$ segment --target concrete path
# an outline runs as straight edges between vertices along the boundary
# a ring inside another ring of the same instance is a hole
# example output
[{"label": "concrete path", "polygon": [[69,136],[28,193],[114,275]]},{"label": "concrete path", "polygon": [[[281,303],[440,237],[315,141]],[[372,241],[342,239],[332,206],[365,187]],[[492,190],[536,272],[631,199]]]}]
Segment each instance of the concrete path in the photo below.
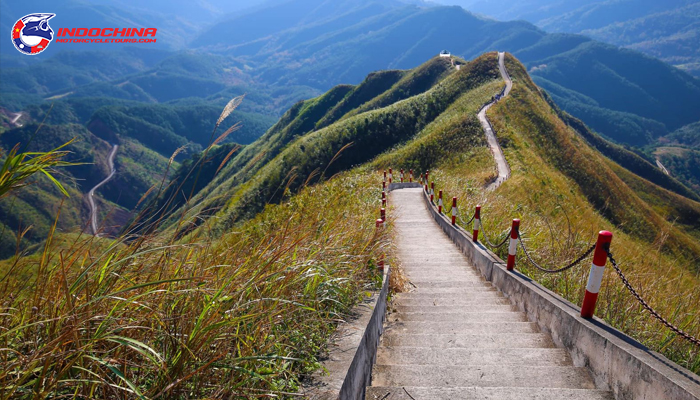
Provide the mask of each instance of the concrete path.
[{"label": "concrete path", "polygon": [[98,232],[97,219],[97,206],[94,200],[95,191],[108,182],[113,178],[116,173],[116,170],[114,164],[114,159],[119,146],[118,145],[114,145],[108,158],[108,165],[110,172],[108,176],[89,191],[88,196],[87,194],[90,211],[90,223],[93,235],[99,236]]},{"label": "concrete path", "polygon": [[[492,152],[497,165],[498,176],[496,180],[488,185],[485,190],[494,190],[510,177],[510,169],[490,123],[487,118],[486,114],[489,108],[495,104],[495,101],[485,106],[478,114],[478,118],[486,135],[489,146]],[[504,63],[505,53],[499,51],[498,56],[499,70],[503,79],[507,83],[502,97],[506,97],[510,92],[512,88],[512,81],[508,74]]]},{"label": "concrete path", "polygon": [[382,337],[373,374],[372,386],[367,389],[366,398],[374,400],[477,399],[559,399],[580,400],[585,399],[612,400],[610,392],[596,390],[588,369],[574,367],[568,352],[554,346],[550,337],[540,332],[536,324],[528,321],[524,313],[518,311],[470,265],[464,256],[432,219],[423,202],[421,189],[403,189],[391,192],[390,202],[396,209],[396,246],[405,272],[411,283],[412,291],[396,295],[390,309],[386,332]]}]

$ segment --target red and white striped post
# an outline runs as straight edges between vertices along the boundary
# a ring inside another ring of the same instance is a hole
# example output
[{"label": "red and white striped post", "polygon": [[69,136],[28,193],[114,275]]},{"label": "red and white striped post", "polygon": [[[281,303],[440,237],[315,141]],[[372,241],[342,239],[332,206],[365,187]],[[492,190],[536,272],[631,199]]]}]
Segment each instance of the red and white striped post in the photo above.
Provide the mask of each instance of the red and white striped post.
[{"label": "red and white striped post", "polygon": [[383,179],[385,183],[387,180],[387,172],[385,169],[383,172]]},{"label": "red and white striped post", "polygon": [[591,269],[581,310],[581,317],[586,318],[592,318],[594,314],[598,295],[601,285],[608,256],[608,252],[612,238],[612,233],[608,231],[600,231],[596,245]]},{"label": "red and white striped post", "polygon": [[477,205],[475,209],[474,219],[473,230],[473,242],[478,242],[478,238],[480,226],[480,214],[481,206]]},{"label": "red and white striped post", "polygon": [[386,189],[386,181],[383,181],[382,190],[385,191]]},{"label": "red and white striped post", "polygon": [[[384,253],[380,254],[379,259],[377,265],[379,271],[383,273],[384,269]],[[377,235],[384,227],[384,220],[380,219],[377,219],[375,223],[375,224],[377,231]]]},{"label": "red and white striped post", "polygon": [[412,183],[413,181],[413,171],[411,168],[409,171],[409,182]]},{"label": "red and white striped post", "polygon": [[452,225],[454,226],[456,225],[457,209],[457,197],[453,197],[452,202],[452,207],[451,211],[452,217]]},{"label": "red and white striped post", "polygon": [[434,193],[435,186],[434,182],[431,183],[430,192],[430,199],[431,203],[434,203],[434,197],[435,191]]},{"label": "red and white striped post", "polygon": [[389,181],[388,181],[390,185],[392,183],[393,175],[392,168],[389,168]]},{"label": "red and white striped post", "polygon": [[383,206],[380,210],[380,216],[382,220],[382,221],[386,221],[386,211],[384,207]]},{"label": "red and white striped post", "polygon": [[519,231],[520,219],[513,219],[512,224],[510,235],[510,239],[508,251],[507,266],[507,270],[511,271],[514,269],[517,250],[517,244],[519,235]]},{"label": "red and white striped post", "polygon": [[400,182],[403,183],[404,181],[404,171],[402,168],[400,171]]},{"label": "red and white striped post", "polygon": [[386,193],[383,189],[382,194],[382,207],[386,207],[387,200],[386,197]]},{"label": "red and white striped post", "polygon": [[442,214],[443,202],[443,191],[441,190],[439,190],[438,201],[438,210],[440,214]]}]

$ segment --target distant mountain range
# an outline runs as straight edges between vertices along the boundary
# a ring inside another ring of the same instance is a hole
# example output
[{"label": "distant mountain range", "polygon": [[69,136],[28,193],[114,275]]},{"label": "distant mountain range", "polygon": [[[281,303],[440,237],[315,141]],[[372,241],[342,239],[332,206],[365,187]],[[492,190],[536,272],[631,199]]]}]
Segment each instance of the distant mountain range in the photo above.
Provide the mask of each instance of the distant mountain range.
[{"label": "distant mountain range", "polygon": [[561,1],[545,0],[527,0],[515,2],[508,0],[433,0],[438,3],[460,5],[471,11],[505,21],[522,19],[528,21],[549,32],[579,33],[604,42],[637,50],[649,55],[659,58],[700,78],[700,0],[565,0]]},{"label": "distant mountain range", "polygon": [[[696,103],[700,102],[700,82],[661,62],[636,52],[617,48],[580,36],[568,34],[548,34],[527,22],[499,22],[478,17],[457,7],[434,7],[398,6],[383,2],[342,2],[331,14],[321,7],[312,10],[317,14],[309,14],[310,1],[292,1],[250,14],[222,21],[205,31],[190,45],[198,50],[230,55],[256,63],[255,74],[262,80],[276,84],[298,84],[326,90],[336,83],[357,83],[367,72],[384,68],[410,69],[444,48],[468,60],[483,52],[497,49],[511,52],[528,66],[537,83],[549,91],[560,105],[604,135],[620,142],[641,146],[698,119]],[[277,28],[259,31],[248,29],[251,25]]]}]

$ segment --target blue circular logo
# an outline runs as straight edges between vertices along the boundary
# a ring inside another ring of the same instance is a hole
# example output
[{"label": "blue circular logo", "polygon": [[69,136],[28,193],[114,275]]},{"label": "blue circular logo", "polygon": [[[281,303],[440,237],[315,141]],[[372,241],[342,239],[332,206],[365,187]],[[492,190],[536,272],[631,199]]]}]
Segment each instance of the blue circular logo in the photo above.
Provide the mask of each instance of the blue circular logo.
[{"label": "blue circular logo", "polygon": [[22,53],[28,55],[36,55],[44,51],[53,39],[54,32],[49,25],[49,20],[57,14],[51,13],[37,13],[27,15],[19,19],[14,25],[12,29],[12,40],[16,49]]}]

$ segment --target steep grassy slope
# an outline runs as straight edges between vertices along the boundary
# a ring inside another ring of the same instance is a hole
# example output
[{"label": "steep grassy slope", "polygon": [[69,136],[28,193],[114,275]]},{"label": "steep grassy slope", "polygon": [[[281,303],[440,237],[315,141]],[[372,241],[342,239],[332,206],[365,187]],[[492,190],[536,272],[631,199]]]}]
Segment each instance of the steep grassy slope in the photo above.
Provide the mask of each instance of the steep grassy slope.
[{"label": "steep grassy slope", "polygon": [[[375,174],[355,172],[304,190],[281,205],[269,206],[255,218],[214,239],[191,237],[189,242],[174,243],[171,237],[142,237],[134,241],[59,236],[36,256],[0,262],[0,294],[4,300],[0,325],[12,329],[0,338],[1,347],[14,350],[0,359],[0,395],[11,399],[38,396],[79,396],[114,400],[135,394],[144,399],[190,397],[220,399],[268,397],[295,399],[302,378],[319,367],[318,358],[338,320],[346,315],[351,306],[366,297],[380,279],[375,262],[387,246],[388,235],[377,232],[372,222],[380,180]],[[35,379],[38,370],[48,379]],[[60,295],[68,289],[70,296]]]},{"label": "steep grassy slope", "polygon": [[[432,148],[440,151],[450,144],[470,142],[478,146],[467,146],[456,152],[444,151],[428,164],[438,189],[444,189],[446,197],[458,196],[462,218],[468,220],[475,204],[482,204],[483,231],[494,242],[505,234],[512,218],[521,218],[521,231],[530,250],[537,261],[551,268],[564,264],[580,255],[595,238],[595,234],[602,229],[612,230],[615,236],[611,250],[632,282],[651,303],[676,324],[696,335],[700,334],[700,325],[695,317],[700,305],[700,298],[697,260],[700,255],[700,204],[662,188],[620,166],[595,148],[599,147],[624,163],[635,160],[619,149],[612,153],[599,145],[600,139],[579,123],[573,128],[560,118],[528,76],[523,66],[512,57],[507,58],[507,67],[515,82],[511,95],[490,110],[489,114],[512,171],[512,177],[494,192],[484,192],[483,187],[495,176],[495,166],[487,147],[480,145],[478,122],[472,117],[480,107],[477,101],[467,107],[463,128],[458,125],[460,113],[452,115],[454,123],[445,126],[376,159],[376,168],[418,166],[425,168],[422,157],[432,152],[420,140],[435,144]],[[700,371],[700,352],[656,323],[625,290],[617,276],[608,268],[599,300],[598,316],[693,370]],[[585,267],[563,275],[544,275],[528,265],[520,252],[518,265],[522,271],[580,305],[588,273]],[[459,127],[460,136],[452,137],[451,132]],[[494,250],[505,258],[505,248]]]},{"label": "steep grassy slope", "polygon": [[[402,101],[377,109],[354,115],[322,128],[314,130],[290,142],[280,151],[291,133],[286,125],[294,126],[299,117],[315,110],[311,105],[320,103],[325,104],[328,96],[335,99],[334,93],[345,87],[338,88],[309,104],[300,104],[292,110],[257,143],[247,147],[213,183],[192,201],[197,212],[208,209],[219,209],[219,229],[226,229],[241,218],[250,216],[259,210],[267,203],[280,201],[289,191],[293,192],[308,183],[368,161],[386,149],[413,138],[442,115],[458,98],[491,82],[499,76],[496,67],[486,55],[463,66],[461,70],[453,72],[432,86],[426,85],[422,79],[415,79],[390,85],[382,83],[380,77],[397,82],[397,73],[391,72],[371,76],[335,106],[326,108],[326,116],[318,112],[317,117],[321,121],[325,118],[338,119],[337,109],[357,107],[362,104],[354,99],[367,92],[379,94],[388,89],[385,95],[398,99],[413,85],[417,94]],[[492,95],[493,90],[483,95],[482,103]],[[426,73],[432,69],[426,67],[420,70]]]}]

